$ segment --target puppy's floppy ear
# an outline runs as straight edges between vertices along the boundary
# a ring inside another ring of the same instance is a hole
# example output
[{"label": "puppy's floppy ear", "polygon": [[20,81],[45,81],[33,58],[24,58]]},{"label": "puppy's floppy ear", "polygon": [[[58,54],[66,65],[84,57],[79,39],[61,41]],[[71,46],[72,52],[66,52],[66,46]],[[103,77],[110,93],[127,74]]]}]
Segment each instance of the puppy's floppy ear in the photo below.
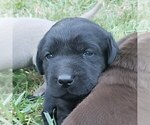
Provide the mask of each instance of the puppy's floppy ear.
[{"label": "puppy's floppy ear", "polygon": [[108,45],[107,58],[108,56],[107,61],[108,66],[109,65],[113,62],[116,57],[119,50],[119,49],[116,42],[115,41],[110,32],[108,38],[109,36],[109,38],[107,42],[108,42]]},{"label": "puppy's floppy ear", "polygon": [[43,64],[43,62],[40,51],[41,51],[43,41],[42,43],[42,39],[40,43],[41,44],[39,44],[36,56],[36,67],[38,71],[41,75],[44,75]]}]

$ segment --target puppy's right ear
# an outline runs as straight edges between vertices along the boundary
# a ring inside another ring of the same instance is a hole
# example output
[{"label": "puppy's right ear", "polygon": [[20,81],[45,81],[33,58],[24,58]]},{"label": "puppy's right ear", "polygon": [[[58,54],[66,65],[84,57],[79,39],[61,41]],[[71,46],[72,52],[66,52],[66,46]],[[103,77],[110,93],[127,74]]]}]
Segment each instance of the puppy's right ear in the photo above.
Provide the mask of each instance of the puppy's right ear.
[{"label": "puppy's right ear", "polygon": [[115,59],[117,55],[119,50],[118,46],[115,41],[110,32],[109,34],[109,38],[107,42],[108,42],[108,49],[107,54],[108,58],[107,62],[109,66]]},{"label": "puppy's right ear", "polygon": [[41,41],[38,47],[37,53],[36,56],[36,67],[38,71],[41,75],[44,75],[43,65],[43,61],[41,55],[42,41]]}]

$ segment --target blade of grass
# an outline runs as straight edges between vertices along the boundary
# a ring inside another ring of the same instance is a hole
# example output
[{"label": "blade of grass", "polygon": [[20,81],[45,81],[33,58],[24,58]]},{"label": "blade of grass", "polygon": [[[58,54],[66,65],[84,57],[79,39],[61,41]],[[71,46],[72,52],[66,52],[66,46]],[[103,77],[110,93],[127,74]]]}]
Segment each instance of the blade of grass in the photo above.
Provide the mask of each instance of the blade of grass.
[{"label": "blade of grass", "polygon": [[25,93],[25,91],[24,91],[15,102],[15,106],[17,106],[21,101]]},{"label": "blade of grass", "polygon": [[12,93],[4,100],[3,104],[4,106],[11,101],[13,94]]},{"label": "blade of grass", "polygon": [[53,121],[49,114],[50,113],[44,112],[44,114],[46,118],[49,125],[53,125]]}]

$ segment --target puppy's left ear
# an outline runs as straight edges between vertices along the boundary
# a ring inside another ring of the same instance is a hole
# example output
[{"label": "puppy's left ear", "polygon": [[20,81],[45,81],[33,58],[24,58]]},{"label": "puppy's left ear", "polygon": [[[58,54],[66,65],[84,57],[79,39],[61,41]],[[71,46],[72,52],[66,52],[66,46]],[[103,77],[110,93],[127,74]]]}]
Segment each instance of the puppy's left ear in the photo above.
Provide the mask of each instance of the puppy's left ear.
[{"label": "puppy's left ear", "polygon": [[40,75],[44,75],[43,64],[43,62],[41,52],[44,42],[44,39],[42,39],[39,44],[37,50],[37,51],[35,55],[35,61],[36,67],[38,71],[40,74]]},{"label": "puppy's left ear", "polygon": [[38,71],[40,74],[40,75],[44,75],[43,66],[43,62],[40,56],[39,51],[38,49],[36,57],[36,67]]},{"label": "puppy's left ear", "polygon": [[107,42],[108,42],[108,45],[107,58],[108,56],[107,61],[108,66],[109,65],[113,62],[116,57],[119,50],[119,49],[116,42],[115,41],[110,32],[108,38],[109,38]]}]

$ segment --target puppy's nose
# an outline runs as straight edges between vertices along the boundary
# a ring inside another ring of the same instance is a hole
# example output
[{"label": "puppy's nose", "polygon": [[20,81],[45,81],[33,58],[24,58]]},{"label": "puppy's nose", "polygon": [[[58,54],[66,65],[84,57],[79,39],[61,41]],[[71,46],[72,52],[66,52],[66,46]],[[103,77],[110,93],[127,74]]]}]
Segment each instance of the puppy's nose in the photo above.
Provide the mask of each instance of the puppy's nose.
[{"label": "puppy's nose", "polygon": [[66,87],[70,87],[68,86],[72,85],[73,81],[73,77],[72,76],[67,74],[62,74],[64,75],[60,75],[58,78],[58,83],[63,86]]}]

